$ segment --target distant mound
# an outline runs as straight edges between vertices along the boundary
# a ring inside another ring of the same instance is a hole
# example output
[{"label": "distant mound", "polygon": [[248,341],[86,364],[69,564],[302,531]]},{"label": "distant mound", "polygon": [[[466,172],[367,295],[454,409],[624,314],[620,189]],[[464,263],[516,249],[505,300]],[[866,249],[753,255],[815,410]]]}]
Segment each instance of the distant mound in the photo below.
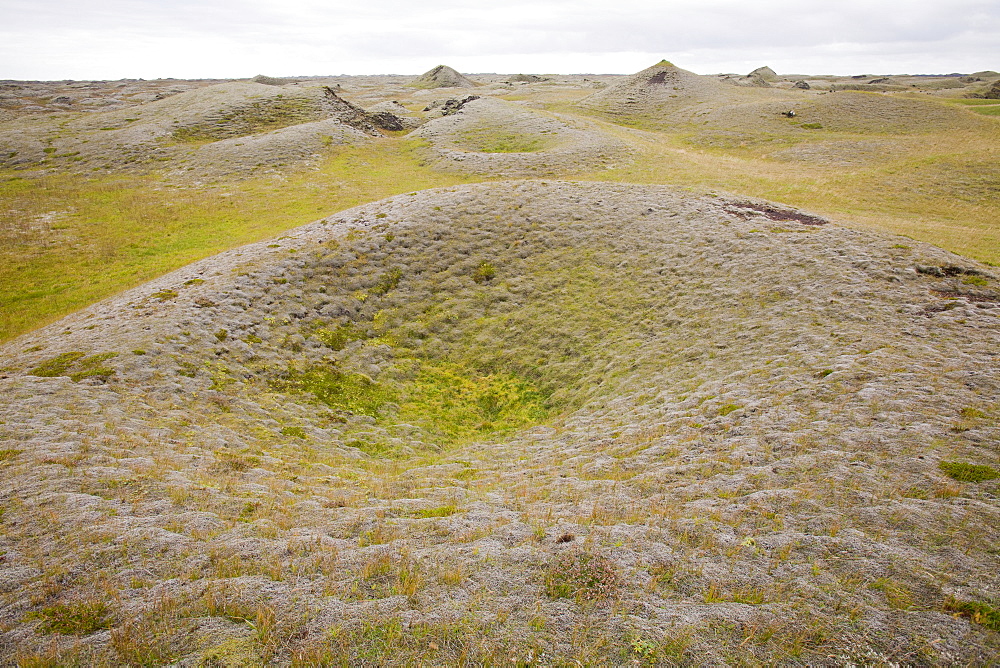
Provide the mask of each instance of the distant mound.
[{"label": "distant mound", "polygon": [[286,79],[271,77],[261,74],[252,78],[252,81],[258,83],[266,85],[279,86],[287,85],[290,81]]},{"label": "distant mound", "polygon": [[510,77],[509,80],[511,82],[519,82],[530,83],[539,82],[545,80],[541,77],[536,75],[524,74],[517,74]]},{"label": "distant mound", "polygon": [[772,88],[764,82],[760,87],[734,80],[726,81],[714,76],[703,76],[680,68],[665,60],[587,97],[578,103],[580,107],[594,111],[617,122],[633,126],[667,129],[693,123],[703,125],[706,121],[742,131],[764,124],[774,124],[774,118],[793,93]]},{"label": "distant mound", "polygon": [[621,141],[602,132],[591,124],[576,122],[570,125],[557,118],[509,101],[488,97],[460,102],[455,113],[448,113],[423,125],[415,134],[430,141],[434,167],[450,171],[507,176],[540,176],[606,168],[627,158],[629,152]]},{"label": "distant mound", "polygon": [[815,98],[797,108],[796,121],[805,124],[818,124],[829,130],[870,134],[919,134],[952,128],[957,129],[975,127],[979,121],[956,107],[927,100],[910,99],[850,90],[838,90],[838,92]]},{"label": "distant mound", "polygon": [[756,78],[768,82],[773,82],[778,80],[778,77],[774,70],[767,66],[763,66],[756,69],[749,73],[747,77]]},{"label": "distant mound", "polygon": [[0,133],[0,164],[25,165],[48,159],[47,147],[55,148],[54,155],[71,155],[78,160],[74,165],[87,170],[89,159],[117,167],[136,166],[209,142],[251,135],[327,118],[318,89],[289,91],[276,86],[244,81],[233,81],[194,89],[128,109],[75,117],[63,123],[55,140],[48,139],[51,131],[43,124]]},{"label": "distant mound", "polygon": [[726,86],[714,78],[702,76],[680,68],[665,60],[626,78],[583,99],[579,104],[584,107],[602,110],[614,116],[634,117],[671,111],[710,101],[715,102],[725,98],[729,92]]},{"label": "distant mound", "polygon": [[51,128],[44,123],[0,132],[0,166],[22,167],[67,155],[62,163],[71,169],[90,171],[95,163],[114,169],[166,168],[171,160],[192,161],[203,175],[244,172],[256,166],[293,162],[316,154],[325,146],[358,140],[359,131],[376,137],[384,129],[403,129],[403,125],[390,114],[371,114],[321,87],[283,87],[246,81],[232,81],[187,91],[125,110],[80,116],[61,123],[58,137],[51,138]]},{"label": "distant mound", "polygon": [[444,65],[438,65],[408,84],[413,87],[430,89],[433,88],[447,88],[451,87],[464,88],[472,88],[479,85],[452,68]]}]

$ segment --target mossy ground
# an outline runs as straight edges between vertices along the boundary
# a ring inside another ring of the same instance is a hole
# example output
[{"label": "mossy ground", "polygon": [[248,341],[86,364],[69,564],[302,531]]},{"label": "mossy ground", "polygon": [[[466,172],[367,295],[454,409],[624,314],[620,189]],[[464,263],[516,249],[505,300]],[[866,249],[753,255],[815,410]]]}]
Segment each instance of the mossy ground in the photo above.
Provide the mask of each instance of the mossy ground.
[{"label": "mossy ground", "polygon": [[63,174],[27,177],[9,169],[0,175],[0,223],[0,341],[56,319],[69,312],[218,251],[265,238],[348,207],[396,193],[468,181],[460,175],[436,173],[421,164],[417,151],[420,143],[406,140],[388,140],[372,146],[334,149],[317,172],[294,173],[283,179],[260,179],[195,187],[174,184],[164,175],[123,174],[98,177]]},{"label": "mossy ground", "polygon": [[[786,203],[822,214],[840,223],[864,229],[875,229],[923,240],[984,262],[1000,264],[1000,230],[996,225],[1000,188],[1000,125],[973,132],[934,132],[917,143],[902,142],[882,159],[854,165],[811,163],[774,159],[775,150],[791,146],[806,146],[807,139],[792,135],[753,136],[726,147],[692,147],[690,130],[673,133],[645,131],[627,133],[639,150],[634,162],[584,176],[594,180],[648,183],[673,183],[697,189],[739,193]],[[825,141],[862,142],[865,136],[814,129],[808,143]]]},{"label": "mossy ground", "polygon": [[[996,650],[997,606],[985,584],[993,578],[996,476],[992,301],[997,281],[985,273],[937,276],[913,273],[914,264],[963,262],[915,242],[886,244],[836,229],[733,219],[722,196],[686,204],[665,190],[620,190],[618,182],[661,183],[759,196],[800,206],[851,225],[897,231],[991,262],[999,262],[997,129],[975,113],[993,106],[956,102],[974,124],[908,136],[838,128],[836,117],[727,132],[594,122],[635,149],[630,159],[583,176],[608,187],[527,185],[475,190],[401,197],[356,213],[359,230],[319,245],[279,239],[229,273],[162,284],[134,309],[157,324],[153,333],[131,332],[116,357],[99,320],[25,349],[32,363],[4,366],[8,385],[0,463],[12,487],[0,506],[10,583],[0,632],[21,639],[21,665],[113,664],[156,665],[185,659],[217,664],[470,663],[678,664],[683,663],[984,663]],[[390,138],[328,152],[315,171],[287,170],[276,178],[196,184],[155,173],[101,176],[4,172],[0,336],[9,337],[212,252],[270,236],[364,200],[483,178],[431,169],[419,142]],[[499,129],[466,136],[474,151],[537,151],[533,139]],[[572,115],[574,94],[552,90],[553,109]],[[832,145],[811,162],[795,150]]]},{"label": "mossy ground", "polygon": [[[913,265],[973,269],[973,263],[923,244],[733,213],[733,199],[694,196],[668,188],[536,181],[454,187],[393,197],[182,271],[117,301],[122,309],[75,315],[62,326],[33,333],[4,362],[0,465],[9,490],[0,497],[7,591],[0,593],[4,655],[26,665],[288,664],[639,664],[986,663],[995,653],[995,480],[959,482],[938,467],[939,461],[996,463],[995,308],[943,293],[996,294],[997,280],[982,273],[917,273]],[[117,371],[104,385],[31,375],[34,369],[68,372],[113,340],[124,353],[103,362]],[[313,388],[295,385],[309,369],[325,370]]]},{"label": "mossy ground", "polygon": [[[441,173],[425,163],[418,141],[389,137],[358,146],[328,149],[318,171],[298,171],[288,166],[286,176],[245,180],[223,179],[193,186],[159,173],[120,172],[97,176],[59,169],[27,173],[9,169],[0,173],[0,335],[5,340],[116,292],[223,249],[269,236],[361,202],[416,189],[491,178],[488,174]],[[986,262],[1000,263],[1000,233],[997,229],[1000,128],[993,119],[976,115],[996,111],[987,99],[917,99],[917,103],[961,111],[975,121],[951,128],[934,123],[920,130],[920,142],[908,142],[904,134],[881,131],[890,147],[879,149],[880,158],[851,163],[850,144],[870,140],[873,132],[833,131],[826,122],[818,129],[802,130],[800,118],[743,127],[733,136],[687,123],[664,129],[642,115],[614,117],[640,131],[604,122],[601,129],[633,147],[635,155],[593,173],[574,172],[574,178],[639,183],[674,183],[698,189],[715,189],[777,200],[824,214],[846,224],[904,234]],[[218,133],[256,132],[300,120],[310,101],[296,98],[276,98],[207,127],[199,141],[215,140]],[[461,140],[473,151],[542,153],[553,139],[486,126],[469,130]],[[574,104],[587,90],[541,85],[534,95],[562,114],[592,113]],[[782,150],[836,141],[842,154],[827,163],[778,159]],[[871,98],[894,114],[908,98]],[[846,112],[835,105],[827,113],[837,123]]]},{"label": "mossy ground", "polygon": [[466,150],[488,153],[526,153],[542,151],[553,142],[542,136],[510,131],[503,128],[489,127],[479,127],[462,132],[456,142],[458,146]]}]

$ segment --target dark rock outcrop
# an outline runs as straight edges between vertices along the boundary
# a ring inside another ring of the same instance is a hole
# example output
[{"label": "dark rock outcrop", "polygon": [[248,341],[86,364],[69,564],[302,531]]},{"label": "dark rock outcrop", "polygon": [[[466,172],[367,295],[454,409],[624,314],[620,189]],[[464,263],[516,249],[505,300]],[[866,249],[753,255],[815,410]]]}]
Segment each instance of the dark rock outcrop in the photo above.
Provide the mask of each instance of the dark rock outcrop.
[{"label": "dark rock outcrop", "polygon": [[479,98],[481,96],[471,95],[461,99],[448,99],[443,103],[436,101],[424,108],[424,111],[431,111],[440,108],[442,115],[451,115],[457,113],[462,109],[464,105]]},{"label": "dark rock outcrop", "polygon": [[372,136],[381,136],[381,130],[395,131],[404,130],[404,125],[399,117],[387,111],[369,113],[362,108],[340,97],[334,89],[328,86],[324,86],[324,97],[323,106],[330,115],[340,121]]}]

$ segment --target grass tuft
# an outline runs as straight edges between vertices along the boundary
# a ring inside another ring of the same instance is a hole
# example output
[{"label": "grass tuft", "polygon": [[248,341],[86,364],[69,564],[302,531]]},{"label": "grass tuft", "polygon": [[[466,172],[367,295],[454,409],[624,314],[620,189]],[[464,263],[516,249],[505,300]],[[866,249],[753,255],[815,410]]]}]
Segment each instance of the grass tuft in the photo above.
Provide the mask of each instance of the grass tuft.
[{"label": "grass tuft", "polygon": [[976,483],[1000,478],[1000,471],[988,465],[979,465],[962,462],[951,462],[943,461],[939,463],[940,470],[953,479],[963,482],[971,482]]},{"label": "grass tuft", "polygon": [[993,631],[1000,632],[1000,607],[994,604],[977,601],[961,600],[949,596],[944,605],[944,609],[969,619],[975,623],[983,626]]},{"label": "grass tuft", "polygon": [[623,581],[614,562],[604,557],[582,550],[563,553],[549,564],[545,576],[545,591],[550,598],[574,598],[578,600],[600,600],[616,597],[623,585]]},{"label": "grass tuft", "polygon": [[92,634],[103,629],[110,628],[113,622],[113,613],[109,606],[103,601],[92,599],[54,604],[29,615],[33,618],[43,620],[38,630],[44,634],[55,634],[84,636]]}]

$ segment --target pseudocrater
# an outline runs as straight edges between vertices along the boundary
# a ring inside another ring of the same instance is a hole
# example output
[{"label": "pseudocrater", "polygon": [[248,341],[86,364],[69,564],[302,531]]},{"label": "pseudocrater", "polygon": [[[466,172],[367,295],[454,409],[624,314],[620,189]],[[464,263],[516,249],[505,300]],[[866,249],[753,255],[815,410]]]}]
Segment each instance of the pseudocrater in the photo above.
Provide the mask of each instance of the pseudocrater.
[{"label": "pseudocrater", "polygon": [[[171,657],[197,659],[249,635],[247,620],[278,619],[292,649],[329,641],[331,628],[345,628],[345,648],[359,647],[374,620],[436,630],[443,619],[468,625],[461,636],[502,648],[497,638],[533,639],[540,614],[550,621],[552,656],[570,656],[573,630],[589,624],[626,638],[638,623],[657,639],[705,631],[706,652],[716,652],[720,627],[763,629],[777,643],[814,624],[846,647],[857,627],[841,623],[846,605],[884,652],[925,643],[927,614],[946,643],[967,642],[970,622],[956,614],[901,610],[918,596],[961,613],[996,581],[990,558],[996,515],[989,503],[964,502],[959,522],[949,509],[960,489],[986,497],[998,474],[983,453],[996,441],[989,411],[1000,391],[994,371],[1000,292],[988,268],[919,242],[858,232],[778,204],[650,186],[535,181],[492,183],[407,193],[298,228],[285,236],[208,258],[7,343],[0,366],[4,449],[6,527],[19,546],[5,555],[7,596],[26,602],[44,584],[72,573],[72,594],[100,625],[135,616],[151,638],[170,638]],[[802,603],[845,577],[870,586],[845,587],[831,603]],[[127,627],[93,650],[129,657]],[[582,590],[573,572],[599,566],[600,586]],[[13,644],[31,642],[34,627],[23,623],[10,631]],[[110,603],[97,599],[111,582],[119,593]],[[52,554],[70,566],[39,570]],[[747,644],[738,634],[724,648]]]},{"label": "pseudocrater", "polygon": [[[812,411],[817,396],[836,395],[824,373],[897,342],[900,328],[914,323],[908,309],[933,308],[935,300],[910,256],[886,242],[770,205],[693,196],[660,187],[558,183],[504,183],[413,193],[360,208],[298,229],[288,236],[205,260],[27,337],[41,351],[17,355],[25,375],[60,376],[200,407],[209,432],[219,431],[212,408],[224,409],[228,432],[241,445],[312,433],[328,447],[378,457],[399,457],[505,435],[635,393],[662,401],[682,401],[702,387],[715,387],[711,400],[722,407],[765,405],[788,391],[796,411]],[[941,252],[927,247],[922,262],[954,263]],[[269,415],[266,429],[253,417],[263,409]],[[787,383],[797,384],[807,393],[799,398]]]}]

